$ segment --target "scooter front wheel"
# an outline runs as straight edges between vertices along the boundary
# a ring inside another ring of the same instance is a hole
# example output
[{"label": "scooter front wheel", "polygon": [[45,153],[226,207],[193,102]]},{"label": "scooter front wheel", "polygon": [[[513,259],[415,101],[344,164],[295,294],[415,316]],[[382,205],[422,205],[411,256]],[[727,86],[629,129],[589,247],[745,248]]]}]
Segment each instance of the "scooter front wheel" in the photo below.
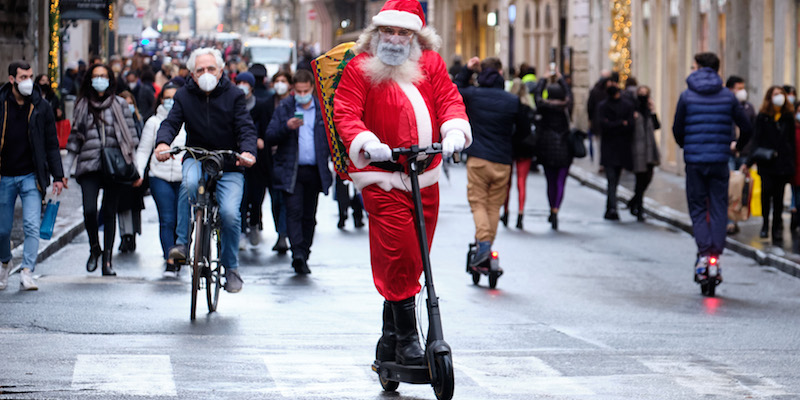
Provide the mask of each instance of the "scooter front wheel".
[{"label": "scooter front wheel", "polygon": [[395,381],[387,380],[381,376],[379,374],[379,380],[382,387],[384,391],[391,392],[392,392],[396,391],[399,386],[399,382]]},{"label": "scooter front wheel", "polygon": [[704,282],[701,282],[701,292],[704,296],[711,297],[715,297],[715,293],[716,283],[713,279],[708,279]]},{"label": "scooter front wheel", "polygon": [[432,367],[435,373],[432,384],[437,400],[448,400],[452,399],[454,392],[454,376],[451,354],[440,354],[434,356],[434,364]]}]

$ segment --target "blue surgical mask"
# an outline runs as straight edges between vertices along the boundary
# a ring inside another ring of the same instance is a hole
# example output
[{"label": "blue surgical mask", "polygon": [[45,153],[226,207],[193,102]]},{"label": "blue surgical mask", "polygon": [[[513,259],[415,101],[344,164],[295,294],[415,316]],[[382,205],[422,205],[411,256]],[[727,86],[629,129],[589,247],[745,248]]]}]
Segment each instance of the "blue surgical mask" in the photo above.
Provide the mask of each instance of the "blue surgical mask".
[{"label": "blue surgical mask", "polygon": [[94,77],[96,78],[92,78],[92,87],[99,93],[105,92],[108,88],[109,86],[109,82],[108,78],[102,77]]},{"label": "blue surgical mask", "polygon": [[165,110],[169,112],[172,108],[174,104],[174,99],[170,98],[168,99],[164,99],[163,104]]},{"label": "blue surgical mask", "polygon": [[312,101],[312,93],[307,93],[309,94],[303,95],[295,94],[295,100],[297,104],[303,105],[307,104]]},{"label": "blue surgical mask", "polygon": [[128,106],[131,113],[131,114],[135,114],[135,106],[133,104],[129,104]]}]

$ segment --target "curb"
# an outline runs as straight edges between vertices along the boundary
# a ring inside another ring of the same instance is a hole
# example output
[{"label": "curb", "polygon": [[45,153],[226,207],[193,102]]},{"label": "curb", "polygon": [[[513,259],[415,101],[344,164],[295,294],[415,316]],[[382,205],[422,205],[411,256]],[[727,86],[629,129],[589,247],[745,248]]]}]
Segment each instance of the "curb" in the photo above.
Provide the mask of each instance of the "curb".
[{"label": "curb", "polygon": [[[761,265],[773,267],[789,275],[800,278],[800,264],[785,257],[772,253],[768,253],[745,244],[730,237],[726,237],[726,248],[741,255],[752,259]],[[650,198],[645,197],[643,209],[647,215],[655,219],[669,224],[691,235],[693,231],[691,220],[688,215],[660,203]],[[597,176],[583,168],[573,165],[569,171],[569,175],[583,185],[605,194],[607,190],[607,180]],[[620,185],[617,190],[617,198],[628,202],[632,197],[634,192]]]},{"label": "curb", "polygon": [[[56,234],[49,240],[40,239],[40,244],[36,261],[37,264],[48,258],[67,245],[85,229],[85,225],[82,216],[82,212],[80,212],[81,217],[70,220],[56,225]],[[12,258],[15,262],[15,270],[19,269],[23,253],[24,242],[12,249]]]}]

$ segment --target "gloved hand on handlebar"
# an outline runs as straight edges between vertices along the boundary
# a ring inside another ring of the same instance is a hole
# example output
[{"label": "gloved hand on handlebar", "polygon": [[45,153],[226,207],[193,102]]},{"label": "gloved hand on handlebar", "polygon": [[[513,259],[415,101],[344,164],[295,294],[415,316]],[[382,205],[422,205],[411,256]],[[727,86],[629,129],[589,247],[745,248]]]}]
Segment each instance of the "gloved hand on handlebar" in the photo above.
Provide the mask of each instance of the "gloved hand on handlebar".
[{"label": "gloved hand on handlebar", "polygon": [[372,141],[367,143],[363,147],[363,151],[369,154],[369,158],[370,162],[377,162],[392,161],[392,153],[391,148],[387,145],[378,141]]},{"label": "gloved hand on handlebar", "polygon": [[463,151],[465,147],[466,143],[466,137],[464,133],[460,131],[450,131],[447,135],[442,141],[442,156],[446,158],[451,157],[454,153]]}]

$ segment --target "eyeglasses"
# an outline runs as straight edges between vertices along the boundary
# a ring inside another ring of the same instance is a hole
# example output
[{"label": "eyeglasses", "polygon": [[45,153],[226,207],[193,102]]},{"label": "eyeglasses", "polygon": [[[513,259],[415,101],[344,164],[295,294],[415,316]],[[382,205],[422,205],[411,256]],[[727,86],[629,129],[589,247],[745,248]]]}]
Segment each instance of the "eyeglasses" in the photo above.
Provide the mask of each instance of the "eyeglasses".
[{"label": "eyeglasses", "polygon": [[407,37],[411,36],[414,32],[408,29],[402,29],[404,28],[396,29],[395,29],[391,27],[380,27],[379,30],[380,33],[391,36],[396,35],[400,36]]},{"label": "eyeglasses", "polygon": [[199,76],[200,75],[201,75],[205,72],[207,72],[211,74],[216,74],[217,70],[217,66],[210,66],[208,67],[204,67],[206,68],[200,67],[195,69],[195,74]]}]

